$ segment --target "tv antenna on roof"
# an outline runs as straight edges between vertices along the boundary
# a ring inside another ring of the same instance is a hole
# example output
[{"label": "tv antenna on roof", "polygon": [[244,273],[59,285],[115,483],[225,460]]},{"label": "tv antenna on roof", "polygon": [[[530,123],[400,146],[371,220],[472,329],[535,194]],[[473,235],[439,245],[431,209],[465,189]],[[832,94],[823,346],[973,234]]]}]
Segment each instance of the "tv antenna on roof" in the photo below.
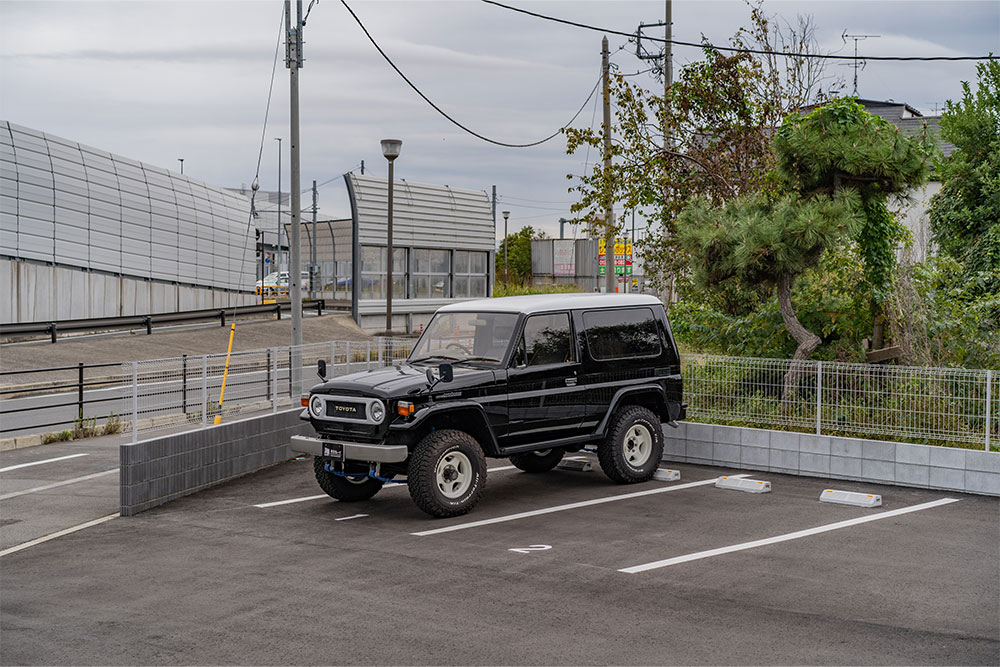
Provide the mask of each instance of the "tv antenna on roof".
[{"label": "tv antenna on roof", "polygon": [[[870,38],[877,38],[881,35],[863,34],[848,34],[845,29],[842,35],[842,40],[846,45],[846,39],[850,38],[854,40],[854,58],[853,95],[857,96],[858,51],[858,42]],[[863,69],[866,63],[862,62],[862,68]]]}]

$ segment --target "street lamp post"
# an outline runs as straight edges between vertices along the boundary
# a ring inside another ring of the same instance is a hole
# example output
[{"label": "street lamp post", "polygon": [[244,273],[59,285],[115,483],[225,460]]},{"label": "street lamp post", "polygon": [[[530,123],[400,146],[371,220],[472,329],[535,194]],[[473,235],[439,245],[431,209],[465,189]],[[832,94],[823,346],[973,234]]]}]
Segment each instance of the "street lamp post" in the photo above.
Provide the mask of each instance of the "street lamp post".
[{"label": "street lamp post", "polygon": [[400,154],[402,141],[398,139],[382,139],[381,144],[382,152],[388,163],[388,196],[387,219],[387,266],[386,277],[387,281],[386,292],[386,335],[391,335],[393,326],[392,321],[393,263],[393,240],[392,236],[393,226],[393,201],[394,161]]},{"label": "street lamp post", "polygon": [[277,213],[277,237],[274,270],[280,273],[281,230],[281,200],[282,196],[281,175],[281,146],[282,138],[276,137],[275,139],[278,143],[279,147],[278,152],[278,190]]},{"label": "street lamp post", "polygon": [[508,257],[508,249],[509,245],[508,232],[508,219],[511,211],[502,211],[502,215],[504,219],[504,284],[505,292],[508,286],[508,276],[509,272]]}]

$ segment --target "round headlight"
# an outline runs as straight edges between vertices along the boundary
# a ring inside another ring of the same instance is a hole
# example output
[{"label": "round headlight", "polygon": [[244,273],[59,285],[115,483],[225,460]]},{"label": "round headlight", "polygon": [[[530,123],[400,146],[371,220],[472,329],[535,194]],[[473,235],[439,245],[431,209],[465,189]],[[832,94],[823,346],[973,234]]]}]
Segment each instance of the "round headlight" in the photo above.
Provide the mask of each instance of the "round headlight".
[{"label": "round headlight", "polygon": [[381,401],[371,403],[370,408],[370,413],[372,420],[376,423],[381,423],[385,417],[385,408]]},{"label": "round headlight", "polygon": [[311,414],[316,417],[321,417],[323,413],[323,409],[324,405],[323,401],[318,395],[314,395],[310,400],[309,406]]}]

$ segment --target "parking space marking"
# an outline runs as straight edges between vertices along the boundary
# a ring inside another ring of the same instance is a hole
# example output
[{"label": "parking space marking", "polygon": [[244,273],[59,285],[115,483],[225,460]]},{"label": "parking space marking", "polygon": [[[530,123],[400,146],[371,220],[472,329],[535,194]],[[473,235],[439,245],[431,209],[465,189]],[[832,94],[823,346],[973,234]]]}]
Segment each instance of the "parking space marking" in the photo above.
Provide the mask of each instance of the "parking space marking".
[{"label": "parking space marking", "polygon": [[119,516],[120,514],[116,513],[98,519],[53,533],[7,549],[0,551],[0,557],[2,557],[57,538],[69,534],[97,525],[104,523]]},{"label": "parking space marking", "polygon": [[0,495],[0,500],[3,500],[46,490],[80,482],[112,474],[117,474],[119,471],[118,467],[114,469],[81,477],[32,488],[26,490]]},{"label": "parking space marking", "polygon": [[939,500],[834,523],[773,537],[690,554],[621,569],[618,572],[633,574],[678,564],[735,552],[806,537],[856,525],[888,518],[953,503],[959,500],[955,498],[945,498]]},{"label": "parking space marking", "polygon": [[[428,536],[509,521],[600,504],[641,497],[667,492],[714,484],[718,478],[714,477],[711,479],[631,493],[583,501],[488,519],[466,523],[425,531],[410,533],[415,536]],[[744,477],[747,475],[729,476],[732,477]]]},{"label": "parking space marking", "polygon": [[[331,497],[325,494],[296,498],[253,505],[253,507],[260,508],[266,508],[283,505],[322,499]],[[487,469],[487,472],[496,472],[514,469],[516,466],[510,465]],[[384,490],[390,489],[394,487],[406,486],[404,483],[388,485]],[[0,499],[4,498],[0,495]]]},{"label": "parking space marking", "polygon": [[302,502],[331,497],[324,493],[324,494],[309,496],[259,504],[255,504],[254,507],[261,508],[265,508]]},{"label": "parking space marking", "polygon": [[89,455],[88,453],[79,453],[45,460],[26,463],[0,468],[0,473],[22,468],[70,459],[76,458]]},{"label": "parking space marking", "polygon": [[369,516],[368,514],[358,514],[344,517],[335,519],[335,521],[343,521],[361,518]]}]

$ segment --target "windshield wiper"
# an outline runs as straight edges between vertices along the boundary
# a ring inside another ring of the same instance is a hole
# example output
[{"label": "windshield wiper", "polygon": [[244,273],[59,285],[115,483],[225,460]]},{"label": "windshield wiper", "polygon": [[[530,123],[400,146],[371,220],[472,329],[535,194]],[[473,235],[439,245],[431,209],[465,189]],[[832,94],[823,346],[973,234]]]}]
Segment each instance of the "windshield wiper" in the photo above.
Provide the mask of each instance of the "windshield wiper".
[{"label": "windshield wiper", "polygon": [[461,359],[455,362],[457,364],[466,362],[470,361],[477,362],[487,362],[498,363],[499,359],[483,356],[472,356]]},{"label": "windshield wiper", "polygon": [[437,354],[433,355],[429,355],[408,360],[410,363],[414,363],[432,360],[437,359],[442,359],[450,361],[458,361],[458,358],[446,355]]}]

